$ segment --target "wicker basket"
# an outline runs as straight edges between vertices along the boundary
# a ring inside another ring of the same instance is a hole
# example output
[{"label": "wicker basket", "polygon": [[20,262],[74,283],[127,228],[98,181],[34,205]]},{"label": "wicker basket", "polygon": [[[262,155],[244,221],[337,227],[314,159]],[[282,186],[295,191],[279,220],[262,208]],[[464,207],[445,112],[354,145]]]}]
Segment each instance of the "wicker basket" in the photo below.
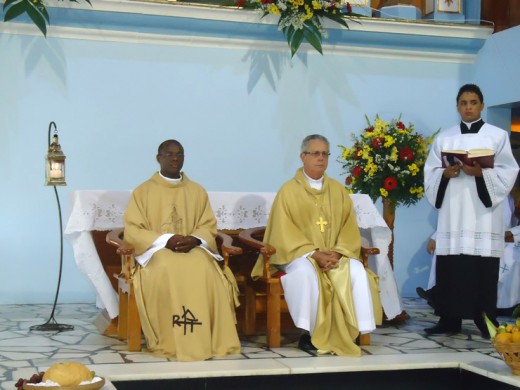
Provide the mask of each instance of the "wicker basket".
[{"label": "wicker basket", "polygon": [[514,375],[520,375],[520,343],[505,343],[495,342],[494,346],[496,350],[501,356],[507,365],[510,366]]}]

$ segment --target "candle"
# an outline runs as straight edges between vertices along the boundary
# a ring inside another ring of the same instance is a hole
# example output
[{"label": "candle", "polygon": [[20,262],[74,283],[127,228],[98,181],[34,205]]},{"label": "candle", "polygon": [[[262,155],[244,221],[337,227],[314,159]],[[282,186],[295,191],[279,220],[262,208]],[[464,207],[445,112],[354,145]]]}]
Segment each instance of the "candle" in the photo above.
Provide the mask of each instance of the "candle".
[{"label": "candle", "polygon": [[49,176],[51,178],[62,178],[62,170],[58,169],[52,169],[51,171],[50,169]]}]

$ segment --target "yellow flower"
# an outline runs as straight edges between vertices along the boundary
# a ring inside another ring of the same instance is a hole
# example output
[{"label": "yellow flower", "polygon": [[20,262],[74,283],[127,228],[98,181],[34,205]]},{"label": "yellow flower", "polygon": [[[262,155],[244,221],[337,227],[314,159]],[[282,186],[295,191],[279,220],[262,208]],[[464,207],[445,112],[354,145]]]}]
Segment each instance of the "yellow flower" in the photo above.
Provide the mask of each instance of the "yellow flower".
[{"label": "yellow flower", "polygon": [[313,8],[316,10],[322,9],[322,5],[318,2],[319,1],[313,0],[312,3]]},{"label": "yellow flower", "polygon": [[385,141],[384,146],[386,147],[390,147],[392,145],[396,142],[394,138],[393,137],[389,135],[385,135]]},{"label": "yellow flower", "polygon": [[378,169],[377,165],[371,162],[367,164],[364,169],[370,177],[374,176]]},{"label": "yellow flower", "polygon": [[306,15],[303,16],[304,19],[311,19],[313,15],[313,12],[309,6],[310,5],[305,4]]},{"label": "yellow flower", "polygon": [[380,134],[374,131],[370,132],[364,132],[363,134],[363,138],[370,139],[370,138],[374,138],[378,136],[380,136]]},{"label": "yellow flower", "polygon": [[380,188],[379,190],[382,197],[386,198],[388,195],[388,191],[385,189],[384,188]]},{"label": "yellow flower", "polygon": [[377,117],[374,124],[374,130],[377,132],[384,132],[388,126],[388,124],[389,123],[385,122],[378,117]]},{"label": "yellow flower", "polygon": [[352,152],[352,150],[347,148],[343,148],[342,158],[343,160],[347,160],[350,155]]},{"label": "yellow flower", "polygon": [[275,3],[271,3],[267,8],[268,13],[273,14],[280,14],[280,10]]},{"label": "yellow flower", "polygon": [[411,187],[409,190],[410,193],[413,194],[417,194],[417,198],[420,199],[423,197],[423,187],[421,186],[419,187]]},{"label": "yellow flower", "polygon": [[408,168],[412,176],[416,176],[419,172],[420,170],[418,166],[414,163],[412,163],[412,164],[408,166]]},{"label": "yellow flower", "polygon": [[391,151],[390,158],[391,161],[393,162],[397,162],[399,153],[397,147],[394,146]]},{"label": "yellow flower", "polygon": [[369,145],[365,145],[361,153],[361,157],[366,160],[371,159],[370,152],[371,154],[372,149]]}]

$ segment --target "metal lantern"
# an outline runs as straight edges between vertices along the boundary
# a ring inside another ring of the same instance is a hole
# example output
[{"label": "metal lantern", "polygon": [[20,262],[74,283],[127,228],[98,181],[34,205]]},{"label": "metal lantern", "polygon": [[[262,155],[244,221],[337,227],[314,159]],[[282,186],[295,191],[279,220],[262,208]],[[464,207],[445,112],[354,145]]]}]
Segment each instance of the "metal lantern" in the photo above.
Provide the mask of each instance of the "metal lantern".
[{"label": "metal lantern", "polygon": [[[51,122],[49,129],[49,147],[48,152],[46,158],[46,185],[53,186],[59,185],[62,186],[66,185],[65,176],[65,161],[66,157],[62,150],[58,140],[57,128],[54,122]],[[51,143],[50,137],[50,133],[52,125],[54,125],[54,133]]]},{"label": "metal lantern", "polygon": [[[46,158],[46,186],[53,186],[57,202],[59,223],[60,243],[59,271],[56,292],[51,314],[49,318],[44,324],[31,326],[29,329],[32,331],[48,331],[59,332],[73,330],[75,326],[71,325],[58,323],[54,317],[55,312],[60,289],[63,264],[63,227],[61,207],[58,192],[56,186],[65,186],[65,159],[66,157],[62,151],[58,141],[58,136],[55,122],[50,122],[48,130],[48,152]],[[54,133],[51,144],[51,130],[54,126]]]}]

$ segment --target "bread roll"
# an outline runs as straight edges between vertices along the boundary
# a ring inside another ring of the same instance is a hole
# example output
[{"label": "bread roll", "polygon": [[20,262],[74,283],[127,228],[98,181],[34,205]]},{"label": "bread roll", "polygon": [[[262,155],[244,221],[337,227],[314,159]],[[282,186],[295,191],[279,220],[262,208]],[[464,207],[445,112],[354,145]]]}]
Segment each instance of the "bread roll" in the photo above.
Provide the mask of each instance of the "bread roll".
[{"label": "bread roll", "polygon": [[42,381],[50,380],[57,383],[61,386],[74,386],[79,384],[84,381],[90,381],[92,378],[92,373],[85,365],[75,362],[64,362],[52,365],[45,373],[42,379]]}]

